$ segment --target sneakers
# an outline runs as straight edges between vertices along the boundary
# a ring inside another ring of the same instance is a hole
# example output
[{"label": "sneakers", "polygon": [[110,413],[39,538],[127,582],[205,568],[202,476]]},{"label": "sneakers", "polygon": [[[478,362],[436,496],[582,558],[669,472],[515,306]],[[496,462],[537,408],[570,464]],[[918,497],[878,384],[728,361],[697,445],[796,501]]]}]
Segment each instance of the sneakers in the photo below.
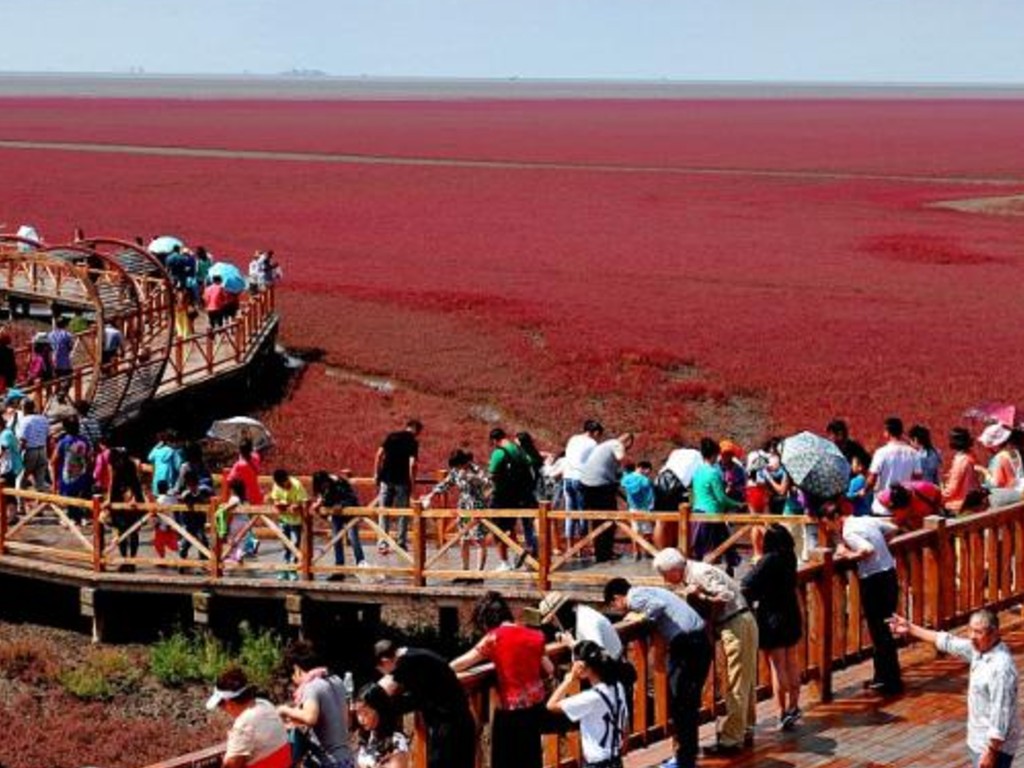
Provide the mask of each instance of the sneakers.
[{"label": "sneakers", "polygon": [[493,568],[493,572],[499,573],[502,572],[508,572],[512,570],[512,567],[508,563],[503,561]]},{"label": "sneakers", "polygon": [[675,757],[672,757],[660,763],[659,768],[679,768],[679,765]]},{"label": "sneakers", "polygon": [[784,713],[781,717],[779,723],[779,731],[789,731],[793,729],[797,723],[802,717],[802,712],[799,707],[798,707]]}]

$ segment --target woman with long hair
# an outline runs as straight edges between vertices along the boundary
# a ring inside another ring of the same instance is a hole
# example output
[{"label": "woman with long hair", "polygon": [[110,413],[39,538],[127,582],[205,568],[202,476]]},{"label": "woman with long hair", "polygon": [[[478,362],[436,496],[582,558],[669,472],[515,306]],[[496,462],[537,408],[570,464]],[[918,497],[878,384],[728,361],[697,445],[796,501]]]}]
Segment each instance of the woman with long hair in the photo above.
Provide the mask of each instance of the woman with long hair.
[{"label": "woman with long hair", "polygon": [[763,555],[742,580],[742,591],[747,601],[755,606],[755,616],[758,626],[759,647],[768,657],[773,676],[773,688],[779,709],[779,729],[787,730],[793,727],[802,715],[799,705],[800,683],[800,667],[797,655],[797,646],[802,635],[801,616],[796,588],[797,562],[794,540],[787,528],[773,523],[766,530],[763,541]]},{"label": "woman with long hair", "polygon": [[408,768],[410,762],[408,737],[401,730],[399,717],[396,712],[391,698],[384,689],[374,682],[365,686],[359,691],[355,703],[355,714],[358,725],[358,750],[356,758],[357,768]]}]

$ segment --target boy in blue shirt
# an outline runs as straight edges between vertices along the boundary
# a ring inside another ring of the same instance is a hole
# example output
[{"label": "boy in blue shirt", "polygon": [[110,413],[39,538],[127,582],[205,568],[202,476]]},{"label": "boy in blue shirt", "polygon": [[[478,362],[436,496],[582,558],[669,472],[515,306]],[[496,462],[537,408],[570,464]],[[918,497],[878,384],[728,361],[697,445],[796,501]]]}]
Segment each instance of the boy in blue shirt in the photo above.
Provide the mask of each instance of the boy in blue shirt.
[{"label": "boy in blue shirt", "polygon": [[[635,465],[627,464],[624,468],[625,472],[620,481],[620,486],[625,496],[629,512],[649,512],[653,510],[655,501],[654,488],[651,478],[652,472],[652,464],[648,461],[642,461]],[[632,522],[633,531],[640,535],[647,537],[653,535],[653,522],[649,520],[641,520]],[[643,551],[634,539],[633,545],[634,559],[639,561],[643,556]]]}]

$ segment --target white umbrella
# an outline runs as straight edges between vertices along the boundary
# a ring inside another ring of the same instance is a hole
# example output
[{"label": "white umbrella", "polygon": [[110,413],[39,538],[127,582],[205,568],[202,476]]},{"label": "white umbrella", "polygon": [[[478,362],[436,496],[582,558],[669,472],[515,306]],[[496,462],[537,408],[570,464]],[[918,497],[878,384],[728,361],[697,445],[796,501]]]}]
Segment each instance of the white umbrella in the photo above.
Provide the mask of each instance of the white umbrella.
[{"label": "white umbrella", "polygon": [[146,248],[148,252],[155,255],[166,255],[171,253],[175,247],[182,249],[185,247],[183,241],[173,236],[165,235],[153,239]]},{"label": "white umbrella", "polygon": [[260,450],[272,446],[274,442],[271,433],[260,421],[247,417],[242,416],[214,421],[207,433],[207,437],[220,440],[237,445],[247,438],[251,440],[255,449]]}]

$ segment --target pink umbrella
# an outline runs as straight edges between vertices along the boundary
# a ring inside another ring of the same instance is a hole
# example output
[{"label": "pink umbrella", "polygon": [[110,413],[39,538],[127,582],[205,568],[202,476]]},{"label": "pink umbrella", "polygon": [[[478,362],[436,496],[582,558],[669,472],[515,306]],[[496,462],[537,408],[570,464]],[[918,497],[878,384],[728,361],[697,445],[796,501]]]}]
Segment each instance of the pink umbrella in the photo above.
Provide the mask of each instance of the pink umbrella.
[{"label": "pink umbrella", "polygon": [[1016,423],[1016,406],[1011,404],[992,402],[986,402],[967,410],[963,415],[968,418],[993,423],[999,423],[1012,428]]}]

